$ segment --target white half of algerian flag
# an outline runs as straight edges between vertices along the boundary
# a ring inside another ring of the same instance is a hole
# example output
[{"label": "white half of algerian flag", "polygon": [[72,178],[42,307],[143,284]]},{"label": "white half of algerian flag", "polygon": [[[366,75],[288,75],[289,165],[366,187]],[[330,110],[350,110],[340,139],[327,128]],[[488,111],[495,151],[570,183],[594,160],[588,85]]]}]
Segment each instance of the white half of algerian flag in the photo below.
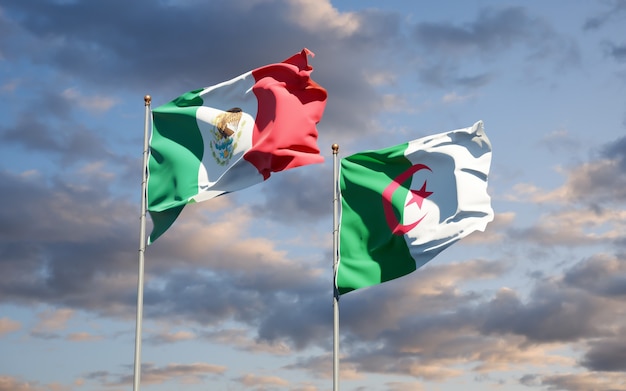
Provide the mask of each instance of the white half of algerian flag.
[{"label": "white half of algerian flag", "polygon": [[310,78],[312,70],[306,58],[313,53],[305,49],[281,63],[272,64],[250,71],[223,83],[189,92],[153,110],[153,122],[148,169],[147,204],[154,226],[148,242],[153,242],[173,224],[185,205],[206,200],[260,183],[269,178],[271,173],[324,161],[317,146],[317,124],[323,115],[327,97],[327,92]]},{"label": "white half of algerian flag", "polygon": [[339,262],[335,278],[336,286],[340,294],[394,279],[410,273],[423,265],[453,243],[477,230],[483,231],[494,216],[490,198],[487,192],[487,182],[491,161],[491,144],[484,131],[482,120],[470,127],[426,137],[381,150],[361,152],[342,159],[340,171],[341,214],[339,234]]}]

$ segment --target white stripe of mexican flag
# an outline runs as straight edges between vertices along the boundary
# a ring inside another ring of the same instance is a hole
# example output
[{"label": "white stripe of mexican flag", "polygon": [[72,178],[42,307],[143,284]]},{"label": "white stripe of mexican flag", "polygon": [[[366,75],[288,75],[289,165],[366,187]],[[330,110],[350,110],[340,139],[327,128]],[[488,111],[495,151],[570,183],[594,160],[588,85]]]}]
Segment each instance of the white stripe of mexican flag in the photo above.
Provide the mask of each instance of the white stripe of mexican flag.
[{"label": "white stripe of mexican flag", "polygon": [[[196,122],[204,143],[204,151],[202,160],[199,164],[198,173],[197,194],[190,198],[197,202],[204,201],[226,193],[242,189],[264,181],[264,177],[254,165],[243,159],[244,154],[252,148],[254,124],[258,106],[256,97],[251,90],[256,81],[250,71],[234,79],[205,89],[198,94],[203,99],[203,105],[197,108],[196,115]],[[221,137],[216,124],[220,115],[224,115],[224,111],[215,107],[236,108],[241,109],[241,118],[227,127],[235,133],[229,137]]]}]

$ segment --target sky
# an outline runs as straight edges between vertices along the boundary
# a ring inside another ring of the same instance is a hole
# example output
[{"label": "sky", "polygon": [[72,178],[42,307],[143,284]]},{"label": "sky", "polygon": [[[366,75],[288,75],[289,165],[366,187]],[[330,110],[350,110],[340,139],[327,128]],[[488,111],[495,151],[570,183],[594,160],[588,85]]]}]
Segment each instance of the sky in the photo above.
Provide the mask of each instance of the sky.
[{"label": "sky", "polygon": [[182,390],[325,391],[332,390],[332,143],[339,144],[339,158],[364,150],[384,148],[432,134],[467,127],[481,119],[494,149],[488,189],[496,217],[483,232],[477,232],[451,246],[422,268],[402,278],[342,295],[340,302],[340,388],[346,391],[443,391],[462,390],[553,391],[626,390],[626,1],[622,0],[464,0],[441,2],[350,0],[106,0],[0,0],[0,384],[0,391],[119,391],[132,389],[136,316],[145,94],[155,108],[186,92],[222,82],[254,68],[281,61],[306,48],[314,52],[312,78],[328,91],[326,110],[318,126],[322,163],[282,172],[253,187],[186,208],[172,228],[146,250],[141,389],[148,391]]}]

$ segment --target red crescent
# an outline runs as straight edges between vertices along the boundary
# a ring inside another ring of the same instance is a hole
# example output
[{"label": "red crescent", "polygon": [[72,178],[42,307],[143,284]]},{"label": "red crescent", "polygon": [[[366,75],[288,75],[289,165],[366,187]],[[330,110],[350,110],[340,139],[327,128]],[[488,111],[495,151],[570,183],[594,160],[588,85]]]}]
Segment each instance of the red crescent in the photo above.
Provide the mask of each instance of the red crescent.
[{"label": "red crescent", "polygon": [[406,225],[400,223],[395,216],[391,200],[394,193],[400,186],[405,181],[411,177],[417,172],[424,169],[432,171],[429,167],[423,164],[416,164],[411,167],[396,177],[385,189],[382,194],[382,199],[385,216],[388,225],[394,235],[402,236],[410,231],[418,225],[422,221],[425,216],[422,217],[418,220],[410,224]]}]

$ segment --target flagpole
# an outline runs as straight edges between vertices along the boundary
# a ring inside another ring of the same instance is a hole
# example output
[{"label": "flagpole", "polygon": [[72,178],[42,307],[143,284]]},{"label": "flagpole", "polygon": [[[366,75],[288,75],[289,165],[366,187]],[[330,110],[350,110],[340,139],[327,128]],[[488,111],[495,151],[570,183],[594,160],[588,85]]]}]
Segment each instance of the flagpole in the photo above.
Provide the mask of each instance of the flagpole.
[{"label": "flagpole", "polygon": [[149,133],[150,115],[151,95],[144,95],[145,109],[144,135],[143,156],[142,180],[141,189],[141,204],[140,227],[139,261],[137,299],[136,327],[134,365],[134,378],[133,391],[139,391],[141,362],[141,333],[142,327],[143,305],[144,266],[144,255],[146,247],[146,198],[147,176],[147,168],[149,148]]},{"label": "flagpole", "polygon": [[338,192],[339,188],[338,177],[338,156],[339,144],[332,144],[333,158],[333,184],[334,188],[333,211],[333,391],[339,391],[339,295],[335,281],[338,263],[338,221],[339,207]]}]

